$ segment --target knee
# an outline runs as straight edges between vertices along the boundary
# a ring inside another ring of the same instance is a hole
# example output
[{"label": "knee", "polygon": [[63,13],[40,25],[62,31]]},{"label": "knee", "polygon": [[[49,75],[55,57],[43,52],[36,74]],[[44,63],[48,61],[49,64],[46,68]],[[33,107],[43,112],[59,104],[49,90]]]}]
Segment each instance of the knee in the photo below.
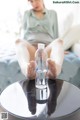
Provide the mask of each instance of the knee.
[{"label": "knee", "polygon": [[14,41],[16,42],[15,43],[16,45],[20,43],[21,41],[22,40],[18,39]]},{"label": "knee", "polygon": [[64,40],[60,39],[59,38],[58,43],[63,45],[63,41]]}]

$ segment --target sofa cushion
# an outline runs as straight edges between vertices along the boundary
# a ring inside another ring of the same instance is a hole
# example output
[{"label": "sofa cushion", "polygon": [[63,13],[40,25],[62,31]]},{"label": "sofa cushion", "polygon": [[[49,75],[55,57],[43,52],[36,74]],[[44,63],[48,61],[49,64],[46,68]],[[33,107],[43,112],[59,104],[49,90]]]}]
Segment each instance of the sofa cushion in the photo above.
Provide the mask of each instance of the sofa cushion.
[{"label": "sofa cushion", "polygon": [[63,38],[64,44],[64,50],[66,50],[70,48],[71,46],[72,48],[72,44],[73,45],[80,40],[80,25],[76,25],[78,26],[75,26],[69,29],[71,30],[67,31],[69,32],[67,33],[66,34]]},{"label": "sofa cushion", "polygon": [[74,52],[79,58],[80,56],[80,42],[75,43],[72,47],[72,52]]},{"label": "sofa cushion", "polygon": [[63,79],[66,80],[79,87],[80,85],[80,58],[76,56],[73,52],[68,53],[70,54],[65,55],[64,61],[63,64],[61,73],[58,77],[59,79]]}]

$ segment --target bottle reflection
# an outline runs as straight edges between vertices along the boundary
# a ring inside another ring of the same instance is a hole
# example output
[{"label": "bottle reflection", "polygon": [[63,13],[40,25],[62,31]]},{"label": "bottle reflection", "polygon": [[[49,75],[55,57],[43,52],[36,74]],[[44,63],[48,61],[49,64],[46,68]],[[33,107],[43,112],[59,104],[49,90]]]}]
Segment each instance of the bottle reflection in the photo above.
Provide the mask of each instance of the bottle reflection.
[{"label": "bottle reflection", "polygon": [[37,89],[35,86],[35,80],[29,80],[31,81],[26,82],[28,81],[24,81],[24,84],[23,82],[22,87],[27,98],[29,111],[30,111],[32,115],[35,114],[36,114],[37,110],[36,111],[37,104],[42,104],[46,103],[47,109],[47,115],[49,116],[53,113],[54,113],[56,108],[57,102],[57,98],[60,93],[60,92],[62,88],[63,81],[58,82],[60,81],[58,80],[59,81],[55,80],[49,80],[48,83],[48,87],[47,87],[44,89]]},{"label": "bottle reflection", "polygon": [[40,89],[36,88],[36,103],[38,103],[42,104],[47,102],[48,96],[48,88],[47,87],[43,89]]}]

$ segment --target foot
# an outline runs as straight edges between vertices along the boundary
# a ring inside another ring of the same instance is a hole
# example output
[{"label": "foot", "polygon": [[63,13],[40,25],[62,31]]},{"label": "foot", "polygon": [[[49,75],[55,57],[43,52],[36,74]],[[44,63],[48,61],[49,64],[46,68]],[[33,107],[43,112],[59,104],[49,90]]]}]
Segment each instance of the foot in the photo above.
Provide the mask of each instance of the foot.
[{"label": "foot", "polygon": [[35,69],[35,61],[30,61],[30,63],[28,65],[27,71],[27,75],[28,79],[32,80],[35,79],[36,74]]},{"label": "foot", "polygon": [[53,79],[55,79],[57,76],[57,71],[55,62],[51,59],[49,59],[47,60],[48,64],[48,78]]}]

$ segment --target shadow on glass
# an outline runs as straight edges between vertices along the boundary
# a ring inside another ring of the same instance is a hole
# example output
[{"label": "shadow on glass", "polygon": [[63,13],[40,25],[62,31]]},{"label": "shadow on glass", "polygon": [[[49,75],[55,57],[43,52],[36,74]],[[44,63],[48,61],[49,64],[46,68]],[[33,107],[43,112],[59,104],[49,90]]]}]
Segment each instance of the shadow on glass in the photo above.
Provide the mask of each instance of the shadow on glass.
[{"label": "shadow on glass", "polygon": [[[49,116],[53,113],[55,112],[57,103],[57,99],[59,95],[62,88],[63,82],[64,81],[59,80],[55,79],[57,80],[53,80],[49,79],[48,82],[48,87],[47,87],[43,89],[37,89],[35,86],[35,80],[31,80],[29,81],[25,80],[20,82],[20,86],[21,85],[23,90],[28,102],[28,106],[29,110],[30,111],[32,115],[36,114],[37,110],[37,104],[46,104],[47,112],[46,114]],[[40,109],[39,107],[38,109]]]}]

